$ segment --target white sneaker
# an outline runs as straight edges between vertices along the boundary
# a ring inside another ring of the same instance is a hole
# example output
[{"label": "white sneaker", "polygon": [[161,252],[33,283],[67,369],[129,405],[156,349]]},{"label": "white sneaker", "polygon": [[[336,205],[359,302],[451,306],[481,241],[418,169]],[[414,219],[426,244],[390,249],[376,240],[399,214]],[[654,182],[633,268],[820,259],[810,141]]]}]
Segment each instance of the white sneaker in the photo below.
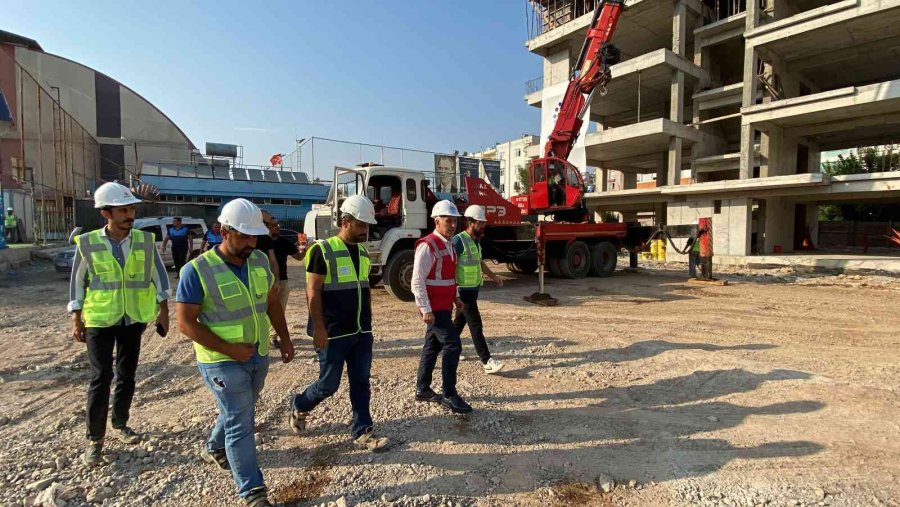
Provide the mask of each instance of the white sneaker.
[{"label": "white sneaker", "polygon": [[504,367],[504,363],[495,360],[492,358],[486,363],[482,365],[486,374],[495,374],[500,372]]}]

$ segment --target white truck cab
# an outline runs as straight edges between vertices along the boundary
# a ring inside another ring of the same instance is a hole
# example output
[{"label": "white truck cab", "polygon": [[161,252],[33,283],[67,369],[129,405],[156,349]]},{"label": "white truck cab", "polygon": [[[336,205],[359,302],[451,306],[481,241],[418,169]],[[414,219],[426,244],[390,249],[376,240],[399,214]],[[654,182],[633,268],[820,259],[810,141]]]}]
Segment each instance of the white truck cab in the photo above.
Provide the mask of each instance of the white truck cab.
[{"label": "white truck cab", "polygon": [[333,183],[325,204],[315,206],[306,216],[303,230],[309,241],[324,239],[336,234],[339,226],[340,206],[346,198],[352,195],[364,195],[374,203],[377,223],[369,228],[369,240],[365,244],[372,263],[370,282],[373,286],[383,279],[385,287],[392,295],[404,301],[412,301],[411,282],[415,241],[427,234],[433,223],[430,219],[428,210],[437,199],[429,187],[430,182],[422,172],[409,169],[366,164],[355,168],[335,168]]}]

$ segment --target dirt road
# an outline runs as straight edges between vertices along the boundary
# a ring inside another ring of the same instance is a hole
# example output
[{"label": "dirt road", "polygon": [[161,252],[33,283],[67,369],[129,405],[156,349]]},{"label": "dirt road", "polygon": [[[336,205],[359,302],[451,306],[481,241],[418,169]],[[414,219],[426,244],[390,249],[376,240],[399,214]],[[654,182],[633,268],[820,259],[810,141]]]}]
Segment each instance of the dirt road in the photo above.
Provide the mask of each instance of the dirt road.
[{"label": "dirt road", "polygon": [[[260,461],[274,500],[288,504],[439,505],[900,505],[900,280],[870,277],[735,277],[728,287],[694,287],[669,273],[618,274],[612,278],[549,282],[548,290],[562,302],[555,309],[527,305],[521,298],[535,290],[534,279],[506,274],[507,286],[484,288],[481,307],[494,356],[508,364],[502,375],[486,376],[472,359],[460,364],[460,391],[476,408],[470,417],[454,417],[436,406],[412,402],[413,384],[423,329],[411,304],[400,303],[378,288],[374,295],[376,340],[373,373],[373,414],[379,429],[396,441],[391,450],[375,456],[353,448],[348,438],[349,405],[345,386],[315,412],[308,436],[293,437],[285,428],[289,396],[313,380],[318,370],[304,334],[306,315],[302,289],[302,265],[290,266],[293,289],[287,318],[299,349],[296,363],[280,365],[275,354],[258,411]],[[108,465],[87,471],[78,459],[84,443],[83,407],[88,376],[85,348],[68,337],[66,278],[40,265],[0,279],[0,504],[31,505],[37,493],[55,481],[69,505],[83,505],[87,498],[106,505],[238,505],[230,477],[216,474],[195,455],[215,416],[213,400],[200,381],[188,340],[176,332],[164,339],[145,333],[132,426],[149,437],[139,446],[108,442]],[[466,334],[464,354],[475,356]]]}]

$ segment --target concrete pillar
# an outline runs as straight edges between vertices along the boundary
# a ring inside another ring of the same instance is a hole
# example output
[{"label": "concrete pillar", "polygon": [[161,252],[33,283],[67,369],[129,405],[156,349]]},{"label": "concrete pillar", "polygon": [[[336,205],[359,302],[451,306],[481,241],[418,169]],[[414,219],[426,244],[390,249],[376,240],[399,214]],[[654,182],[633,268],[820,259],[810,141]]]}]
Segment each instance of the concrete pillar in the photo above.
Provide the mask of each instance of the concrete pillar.
[{"label": "concrete pillar", "polygon": [[752,223],[752,200],[748,198],[730,199],[723,203],[722,213],[713,215],[714,245],[714,252],[719,255],[734,255],[745,256],[750,254]]},{"label": "concrete pillar", "polygon": [[657,163],[657,171],[655,175],[655,182],[657,187],[666,186],[669,182],[669,158],[671,150],[670,151],[661,155],[659,160]]},{"label": "concrete pillar", "polygon": [[813,203],[808,203],[806,210],[806,218],[805,222],[810,231],[810,235],[813,245],[817,247],[818,245],[819,208],[819,206]]},{"label": "concrete pillar", "polygon": [[667,208],[665,203],[657,203],[653,205],[654,211],[654,216],[653,225],[663,225],[667,223],[667,213],[666,208]]},{"label": "concrete pillar", "polygon": [[681,181],[682,155],[683,147],[683,139],[676,137],[670,138],[667,160],[667,184],[671,186],[679,185]]},{"label": "concrete pillar", "polygon": [[786,166],[783,128],[776,125],[767,125],[765,131],[762,133],[760,143],[760,177],[771,177],[786,174],[785,169]]},{"label": "concrete pillar", "polygon": [[625,212],[621,212],[622,220],[623,223],[636,222],[637,220],[637,212],[633,211],[629,211]]},{"label": "concrete pillar", "polygon": [[[595,189],[599,190],[600,192],[604,192],[608,191],[609,170],[605,168],[599,168],[595,173]],[[598,177],[600,181],[598,186],[597,182]]]},{"label": "concrete pillar", "polygon": [[632,172],[624,172],[623,175],[623,190],[629,190],[636,189],[637,181],[637,174]]},{"label": "concrete pillar", "polygon": [[770,198],[766,200],[766,212],[764,228],[765,232],[765,239],[762,251],[765,255],[774,253],[775,246],[779,245],[784,253],[793,252],[794,214],[795,214],[794,203],[785,200],[781,198]]},{"label": "concrete pillar", "polygon": [[754,141],[755,133],[753,125],[741,125],[741,133],[740,162],[739,175],[740,179],[749,179],[753,177],[753,169],[756,162]]}]

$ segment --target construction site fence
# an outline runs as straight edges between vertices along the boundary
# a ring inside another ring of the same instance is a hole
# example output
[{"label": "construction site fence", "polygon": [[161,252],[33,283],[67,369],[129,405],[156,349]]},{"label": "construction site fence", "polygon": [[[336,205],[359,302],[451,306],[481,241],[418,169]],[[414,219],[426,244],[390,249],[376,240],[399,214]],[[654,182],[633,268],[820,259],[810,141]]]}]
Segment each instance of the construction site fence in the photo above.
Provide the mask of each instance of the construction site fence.
[{"label": "construction site fence", "polygon": [[900,228],[900,222],[873,222],[851,221],[821,221],[818,225],[818,242],[816,246],[822,248],[861,247],[891,247],[896,245],[888,239],[894,228]]},{"label": "construction site fence", "polygon": [[346,141],[316,137],[299,142],[296,151],[284,156],[284,165],[307,174],[313,182],[326,182],[332,180],[335,167],[352,167],[368,162],[389,166],[430,172],[434,171],[434,158],[435,152],[431,151]]},{"label": "construction site fence", "polygon": [[[40,243],[65,239],[77,221],[76,201],[89,195],[101,181],[100,176],[102,158],[99,144],[94,136],[60,105],[58,88],[42,86],[26,69],[13,60],[16,78],[13,85],[16,99],[14,128],[4,136],[0,157],[15,183],[11,188],[4,188],[4,194],[20,219],[25,241]],[[129,175],[126,169],[110,161],[106,162],[121,168],[121,174]],[[0,51],[0,58],[12,59],[9,54]]]}]

